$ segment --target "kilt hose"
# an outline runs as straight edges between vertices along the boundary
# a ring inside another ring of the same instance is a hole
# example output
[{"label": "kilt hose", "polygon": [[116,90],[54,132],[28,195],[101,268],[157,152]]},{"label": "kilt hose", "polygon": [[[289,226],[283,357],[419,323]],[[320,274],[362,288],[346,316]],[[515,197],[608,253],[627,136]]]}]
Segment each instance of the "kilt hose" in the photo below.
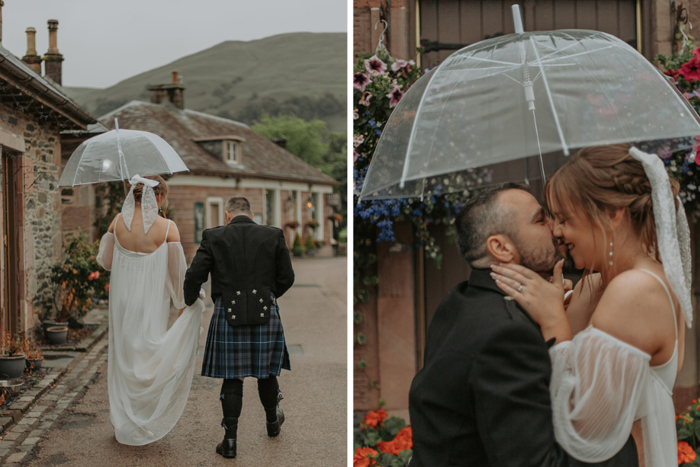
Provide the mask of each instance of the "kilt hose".
[{"label": "kilt hose", "polygon": [[206,377],[229,379],[252,377],[263,379],[267,378],[271,375],[279,376],[282,369],[291,370],[289,355],[287,349],[278,306],[275,302],[271,304],[269,321],[261,325],[254,325],[230,326],[226,320],[221,297],[215,301],[215,309],[210,324],[205,348],[201,375]]}]

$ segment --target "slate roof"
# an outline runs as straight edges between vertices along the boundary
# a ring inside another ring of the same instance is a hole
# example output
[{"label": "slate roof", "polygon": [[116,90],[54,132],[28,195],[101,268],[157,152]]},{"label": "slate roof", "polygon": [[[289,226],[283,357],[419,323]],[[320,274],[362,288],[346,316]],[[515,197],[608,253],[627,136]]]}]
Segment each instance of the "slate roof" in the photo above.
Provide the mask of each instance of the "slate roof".
[{"label": "slate roof", "polygon": [[[338,185],[336,181],[266,138],[252,131],[246,124],[187,109],[181,110],[169,103],[157,104],[136,101],[132,101],[98,119],[110,129],[114,128],[114,119],[118,118],[120,128],[148,131],[158,135],[170,144],[180,156],[190,170],[190,174],[243,178],[265,178],[326,185]],[[225,135],[241,138],[241,165],[232,168],[222,161],[221,157],[210,153],[194,140],[208,137]]]},{"label": "slate roof", "polygon": [[0,86],[4,88],[8,85],[25,92],[18,95],[9,89],[3,89],[2,96],[0,102],[6,105],[20,109],[22,112],[42,114],[47,112],[41,107],[45,105],[58,112],[57,121],[61,129],[75,130],[84,129],[90,124],[96,123],[96,119],[66,95],[61,86],[57,84],[48,77],[37,74],[20,59],[0,45]]}]

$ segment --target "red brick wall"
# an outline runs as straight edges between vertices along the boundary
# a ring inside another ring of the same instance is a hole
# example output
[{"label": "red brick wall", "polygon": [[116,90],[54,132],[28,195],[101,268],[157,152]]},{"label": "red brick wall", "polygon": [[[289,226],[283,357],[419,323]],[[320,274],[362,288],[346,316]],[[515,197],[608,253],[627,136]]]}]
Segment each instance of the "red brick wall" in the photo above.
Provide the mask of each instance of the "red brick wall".
[{"label": "red brick wall", "polygon": [[[199,202],[206,203],[207,198],[221,198],[224,203],[233,196],[244,196],[250,201],[253,213],[262,213],[264,200],[262,188],[241,188],[237,189],[213,187],[191,186],[172,186],[169,191],[168,198],[169,208],[175,209],[173,219],[176,223],[180,232],[183,248],[188,262],[192,260],[198,247],[194,240],[194,203]],[[285,205],[290,193],[286,190],[280,190],[280,204],[281,224],[289,247],[294,239],[291,229],[284,227],[288,222],[296,219],[290,217]],[[300,192],[302,203],[302,219],[301,226],[296,229],[302,236],[302,241],[305,241],[308,234],[308,228],[303,227],[310,221],[309,211],[306,206],[306,202],[309,196],[307,192]],[[330,245],[330,237],[332,233],[332,225],[326,218],[332,214],[332,209],[324,204],[324,212],[323,219],[325,223],[324,238],[326,245]],[[292,212],[293,217],[296,212]]]}]

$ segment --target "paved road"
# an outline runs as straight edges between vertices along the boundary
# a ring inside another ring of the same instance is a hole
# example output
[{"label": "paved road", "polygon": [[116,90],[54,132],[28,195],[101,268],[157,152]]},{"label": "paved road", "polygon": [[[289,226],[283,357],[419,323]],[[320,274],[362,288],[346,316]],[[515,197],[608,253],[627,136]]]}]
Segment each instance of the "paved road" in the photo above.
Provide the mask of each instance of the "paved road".
[{"label": "paved road", "polygon": [[[257,396],[257,386],[254,379],[247,379],[244,385],[244,404],[238,431],[238,458],[225,460],[213,450],[224,434],[220,424],[222,414],[218,398],[221,380],[195,376],[185,412],[175,428],[165,438],[146,446],[136,447],[121,445],[115,440],[109,417],[107,378],[106,345],[96,346],[96,352],[81,374],[81,381],[87,385],[71,389],[76,394],[26,456],[19,454],[21,465],[34,466],[207,466],[230,465],[263,467],[268,466],[345,466],[347,462],[346,441],[346,258],[295,260],[296,285],[279,300],[280,312],[291,355],[292,372],[283,371],[279,381],[285,398],[281,403],[287,419],[278,438],[271,439],[266,436],[264,412]],[[200,346],[204,345],[206,332],[213,308],[209,307],[205,313]],[[201,347],[197,365],[201,368]]]}]

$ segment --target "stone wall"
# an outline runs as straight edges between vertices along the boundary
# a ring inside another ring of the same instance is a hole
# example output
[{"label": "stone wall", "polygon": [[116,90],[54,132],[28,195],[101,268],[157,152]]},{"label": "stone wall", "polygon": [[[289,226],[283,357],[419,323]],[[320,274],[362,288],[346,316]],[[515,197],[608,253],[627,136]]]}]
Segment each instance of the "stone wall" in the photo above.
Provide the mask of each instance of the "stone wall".
[{"label": "stone wall", "polygon": [[0,106],[0,119],[3,130],[25,139],[25,149],[23,157],[18,159],[18,170],[15,176],[20,178],[18,197],[20,201],[19,217],[20,247],[20,308],[19,312],[20,332],[27,331],[39,323],[39,316],[43,311],[41,303],[42,298],[50,296],[52,289],[49,279],[51,265],[61,258],[61,217],[59,191],[57,186],[60,163],[60,137],[58,128],[46,124],[3,106]]}]

